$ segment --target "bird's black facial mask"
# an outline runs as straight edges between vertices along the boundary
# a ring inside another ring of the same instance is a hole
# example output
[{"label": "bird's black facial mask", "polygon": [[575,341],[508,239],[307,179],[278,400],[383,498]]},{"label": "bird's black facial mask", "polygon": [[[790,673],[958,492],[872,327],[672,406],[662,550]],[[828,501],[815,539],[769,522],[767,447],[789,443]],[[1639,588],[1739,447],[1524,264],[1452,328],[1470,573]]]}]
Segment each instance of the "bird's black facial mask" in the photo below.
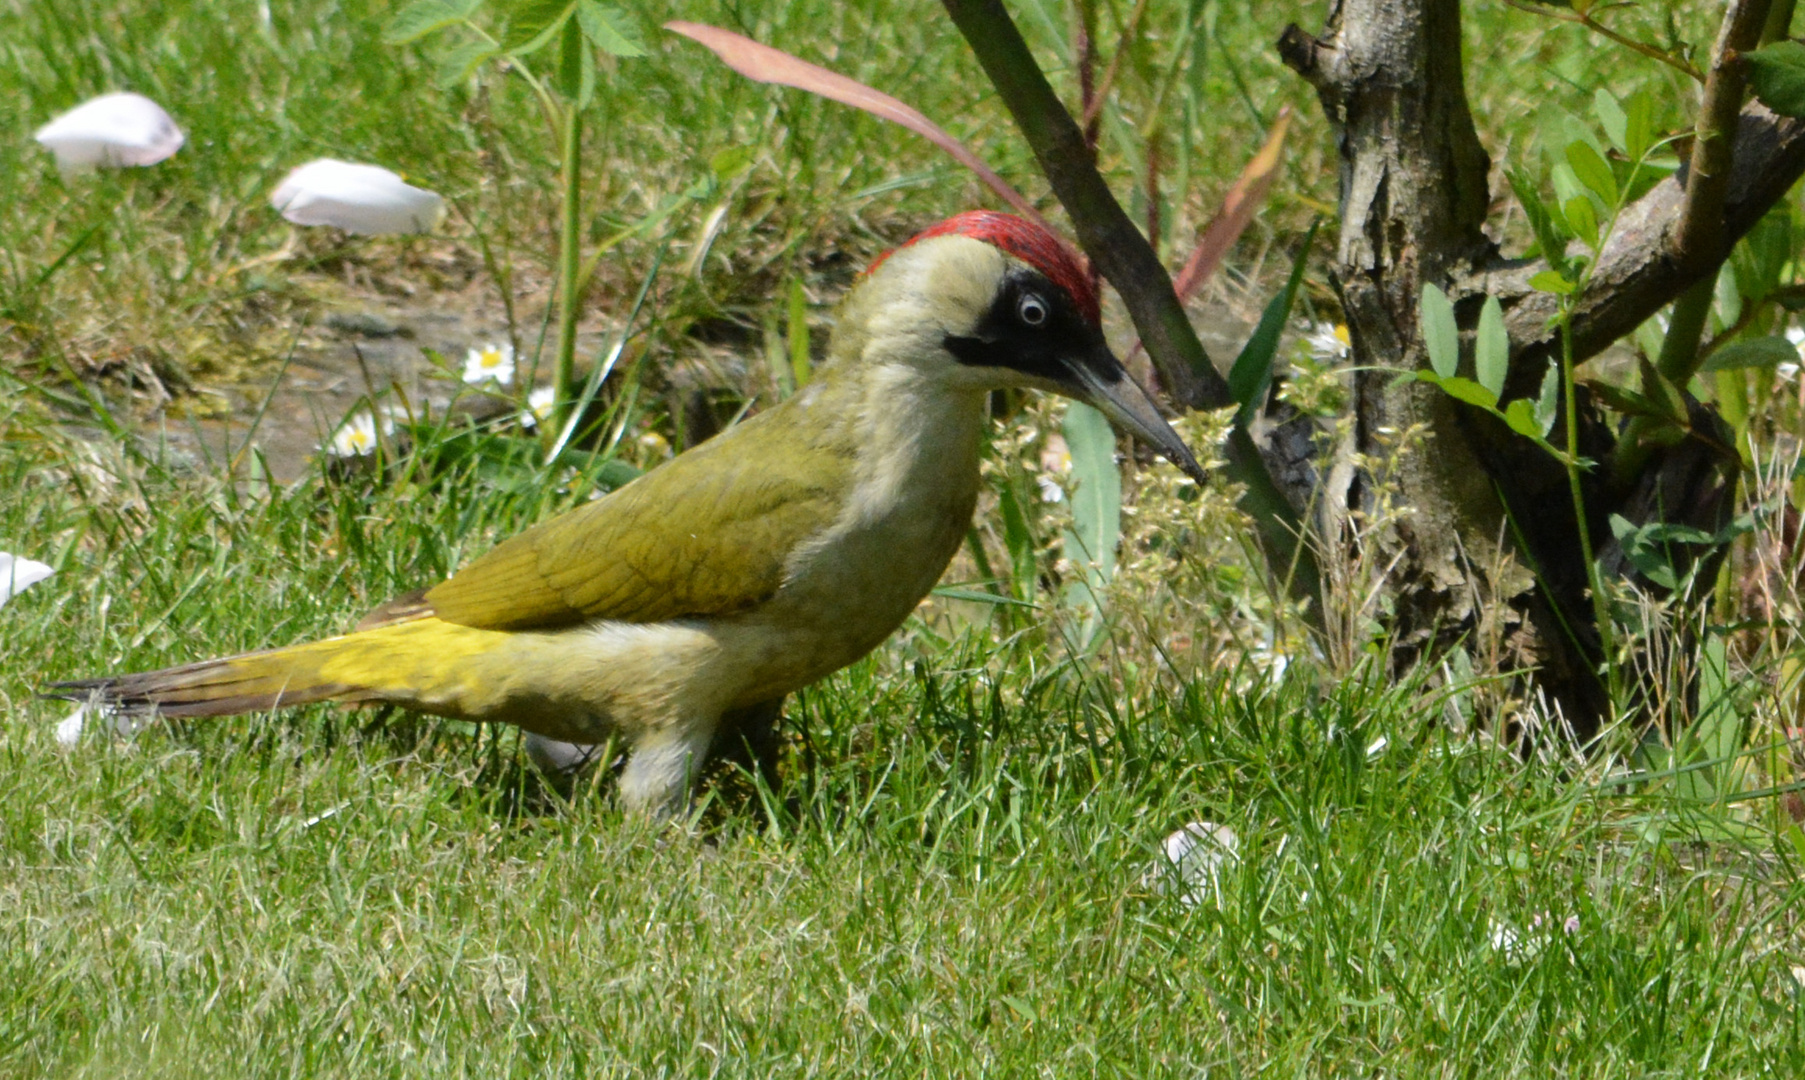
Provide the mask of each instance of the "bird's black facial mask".
[{"label": "bird's black facial mask", "polygon": [[1009,271],[992,305],[969,336],[947,335],[943,345],[962,365],[1006,368],[1061,385],[1074,384],[1073,366],[1081,363],[1098,382],[1113,383],[1125,377],[1125,370],[1109,351],[1099,332],[1084,319],[1068,295],[1041,273],[1024,267]]}]

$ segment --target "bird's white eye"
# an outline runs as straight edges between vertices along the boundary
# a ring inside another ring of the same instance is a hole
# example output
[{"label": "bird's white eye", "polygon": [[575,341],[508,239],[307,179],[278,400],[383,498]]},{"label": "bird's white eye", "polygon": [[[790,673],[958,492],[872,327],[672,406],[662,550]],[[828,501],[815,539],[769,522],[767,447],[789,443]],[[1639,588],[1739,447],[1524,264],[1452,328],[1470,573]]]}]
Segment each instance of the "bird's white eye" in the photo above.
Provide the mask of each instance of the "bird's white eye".
[{"label": "bird's white eye", "polygon": [[1018,317],[1023,324],[1033,327],[1041,326],[1048,318],[1048,309],[1041,297],[1034,293],[1024,293],[1018,302]]}]

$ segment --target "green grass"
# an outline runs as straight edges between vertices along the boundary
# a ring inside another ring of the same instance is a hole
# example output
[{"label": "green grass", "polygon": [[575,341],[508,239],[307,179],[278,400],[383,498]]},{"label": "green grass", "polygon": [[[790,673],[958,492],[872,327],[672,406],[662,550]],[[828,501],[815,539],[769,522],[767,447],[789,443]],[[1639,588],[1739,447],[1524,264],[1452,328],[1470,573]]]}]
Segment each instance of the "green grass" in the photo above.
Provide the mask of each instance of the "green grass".
[{"label": "green grass", "polygon": [[[430,54],[378,45],[388,5],[359,1],[255,5],[120,3],[108,10],[0,0],[0,547],[56,564],[59,572],[0,611],[0,1074],[25,1076],[1102,1075],[1462,1076],[1793,1075],[1801,1071],[1799,830],[1662,785],[1610,780],[1611,760],[1535,755],[1460,728],[1444,690],[1296,657],[1277,681],[1225,645],[1261,629],[1265,607],[1219,505],[1190,517],[1183,545],[1123,555],[1138,575],[1182,581],[1186,596],[1130,581],[1107,647],[1085,660],[1016,611],[916,619],[878,653],[792,702],[784,785],[774,792],[730,774],[709,787],[689,829],[661,831],[617,815],[602,784],[560,797],[523,767],[510,733],[329,709],[157,727],[122,741],[97,731],[67,751],[51,735],[67,706],[33,696],[51,680],[150,667],[337,632],[379,600],[437,578],[505,535],[585,495],[595,474],[536,470],[499,437],[448,426],[385,471],[340,470],[273,490],[137,441],[151,375],[173,385],[269,373],[303,322],[396,282],[452,297],[457,265],[491,288],[515,287],[530,331],[552,261],[554,147],[518,82],[500,77],[439,91]],[[734,78],[687,44],[656,37],[654,55],[610,72],[590,152],[592,241],[611,235],[698,181],[721,150],[751,147],[751,170],[609,258],[593,304],[617,318],[667,242],[632,427],[675,435],[659,372],[694,353],[689,326],[722,316],[754,330],[776,324],[795,276],[828,302],[863,259],[925,221],[981,199],[977,187],[917,141],[860,114]],[[1287,175],[1224,291],[1260,293],[1266,247],[1283,249],[1334,190],[1333,155],[1313,100],[1269,48],[1287,16],[1223,4],[1176,93],[1165,177],[1167,251],[1197,228],[1281,102],[1301,110]],[[1045,192],[935,4],[697,3],[669,13],[738,28],[902,94],[977,146],[1031,196]],[[1555,110],[1584,114],[1594,87],[1675,89],[1663,70],[1602,60],[1577,33],[1489,6],[1472,13],[1474,110],[1500,158],[1562,146]],[[287,166],[326,154],[387,164],[453,197],[459,209],[435,239],[354,243],[302,236],[292,260],[269,259],[291,236],[264,200]],[[36,125],[87,95],[123,86],[151,93],[180,117],[190,146],[157,169],[65,181],[28,139]],[[1149,875],[1165,835],[1194,819],[1229,825],[1240,841],[1213,900],[1191,908]],[[1157,5],[1145,50],[1123,69],[1126,101],[1146,100],[1181,5]],[[1132,108],[1106,123],[1105,163],[1121,191],[1140,185],[1120,135],[1137,124]],[[1059,4],[1012,4],[1045,57],[1066,23]],[[717,204],[727,224],[693,274],[676,274]],[[743,395],[771,390],[751,364],[729,374]],[[1030,494],[1010,451],[992,464]]]}]

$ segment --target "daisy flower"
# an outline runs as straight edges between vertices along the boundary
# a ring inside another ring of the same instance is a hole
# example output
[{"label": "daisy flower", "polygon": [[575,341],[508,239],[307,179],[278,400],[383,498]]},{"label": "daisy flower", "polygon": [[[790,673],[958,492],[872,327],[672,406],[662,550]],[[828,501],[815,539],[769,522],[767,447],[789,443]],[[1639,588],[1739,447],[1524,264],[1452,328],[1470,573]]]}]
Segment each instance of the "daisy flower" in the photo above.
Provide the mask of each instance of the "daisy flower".
[{"label": "daisy flower", "polygon": [[1344,323],[1319,322],[1315,324],[1305,339],[1314,358],[1321,362],[1332,362],[1347,359],[1351,354],[1351,340],[1348,326]]},{"label": "daisy flower", "polygon": [[468,350],[462,378],[465,383],[474,385],[487,381],[493,381],[502,386],[511,384],[515,374],[514,348],[508,343],[490,343],[479,349],[475,348]]}]

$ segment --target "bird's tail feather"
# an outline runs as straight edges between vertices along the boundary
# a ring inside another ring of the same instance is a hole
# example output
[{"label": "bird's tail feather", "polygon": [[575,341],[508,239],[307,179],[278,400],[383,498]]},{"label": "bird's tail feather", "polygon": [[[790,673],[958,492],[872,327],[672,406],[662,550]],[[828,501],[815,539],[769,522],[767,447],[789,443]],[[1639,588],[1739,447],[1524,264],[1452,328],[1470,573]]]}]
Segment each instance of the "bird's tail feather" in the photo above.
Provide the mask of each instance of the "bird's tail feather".
[{"label": "bird's tail feather", "polygon": [[152,671],[56,683],[46,688],[44,696],[86,701],[127,714],[155,712],[166,717],[206,717],[232,715],[331,700],[347,703],[393,701],[448,714],[456,713],[456,670],[490,646],[499,635],[423,618],[299,645],[236,655]]}]

